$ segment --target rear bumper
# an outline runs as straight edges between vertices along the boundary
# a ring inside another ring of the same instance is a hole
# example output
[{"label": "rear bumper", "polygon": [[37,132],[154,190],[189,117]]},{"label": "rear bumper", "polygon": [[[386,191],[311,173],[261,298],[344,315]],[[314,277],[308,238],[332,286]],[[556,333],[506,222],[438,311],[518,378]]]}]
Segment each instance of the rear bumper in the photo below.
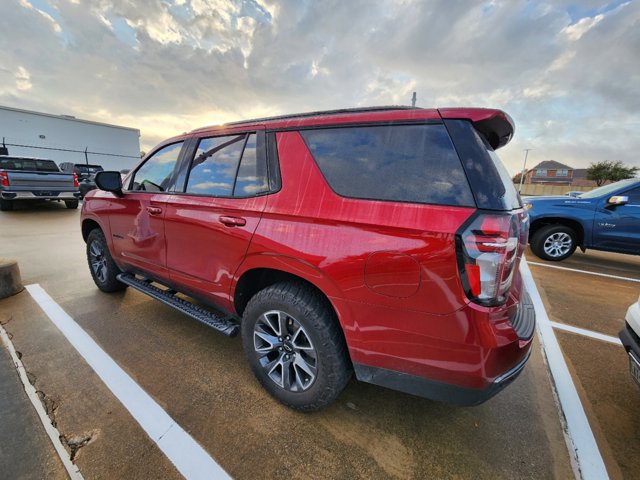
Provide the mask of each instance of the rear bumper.
[{"label": "rear bumper", "polygon": [[4,200],[75,200],[80,199],[80,191],[61,191],[59,192],[53,191],[48,194],[41,194],[41,192],[35,191],[0,191],[0,197]]},{"label": "rear bumper", "polygon": [[624,347],[627,352],[633,352],[638,360],[640,360],[640,337],[638,337],[628,324],[625,324],[625,328],[619,332],[619,337]]},{"label": "rear bumper", "polygon": [[[491,398],[512,382],[521,372],[530,356],[535,324],[535,311],[529,296],[523,289],[517,311],[511,321],[503,322],[481,316],[474,318],[471,312],[467,310],[467,321],[472,325],[481,326],[486,333],[481,342],[471,345],[460,343],[435,344],[424,345],[420,351],[415,350],[411,358],[394,357],[392,364],[388,357],[382,358],[371,355],[365,358],[352,356],[356,376],[359,380],[415,395],[455,405],[466,406],[478,405]],[[439,349],[440,353],[437,364],[441,367],[437,370],[415,369],[411,362],[420,354],[428,361],[429,356],[436,355]],[[494,325],[496,330],[490,331],[489,325]],[[498,332],[502,332],[504,336],[500,337]],[[440,319],[442,323],[448,320]],[[507,330],[512,332],[507,336]]]},{"label": "rear bumper", "polygon": [[487,387],[483,389],[473,389],[431,380],[424,378],[400,372],[358,364],[354,364],[354,370],[358,380],[415,395],[457,406],[473,406],[481,404],[494,396],[512,382],[522,372],[532,350],[529,350],[524,358],[514,367],[496,379]]},{"label": "rear bumper", "polygon": [[619,337],[624,347],[627,352],[633,352],[637,360],[640,360],[640,299],[639,301],[630,306],[625,317],[626,320],[624,329],[619,332]]}]

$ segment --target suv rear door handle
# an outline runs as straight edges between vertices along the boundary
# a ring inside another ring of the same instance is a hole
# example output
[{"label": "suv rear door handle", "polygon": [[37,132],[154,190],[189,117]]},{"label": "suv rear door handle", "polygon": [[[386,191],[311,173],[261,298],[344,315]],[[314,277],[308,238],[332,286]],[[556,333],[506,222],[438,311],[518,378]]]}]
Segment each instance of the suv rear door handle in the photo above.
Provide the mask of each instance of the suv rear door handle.
[{"label": "suv rear door handle", "polygon": [[162,212],[162,208],[154,206],[147,206],[146,209],[150,215],[160,215]]},{"label": "suv rear door handle", "polygon": [[243,218],[227,216],[220,216],[219,219],[220,222],[227,226],[242,226],[246,225],[246,220]]}]

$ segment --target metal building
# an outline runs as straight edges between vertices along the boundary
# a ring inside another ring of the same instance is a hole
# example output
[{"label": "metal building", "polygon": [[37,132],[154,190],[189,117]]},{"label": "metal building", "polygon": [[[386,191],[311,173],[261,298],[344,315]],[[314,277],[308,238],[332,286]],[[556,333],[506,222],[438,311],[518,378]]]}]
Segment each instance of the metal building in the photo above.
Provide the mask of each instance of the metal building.
[{"label": "metal building", "polygon": [[10,155],[36,157],[54,160],[58,164],[65,162],[99,164],[106,170],[130,169],[140,160],[139,129],[119,126],[79,119],[66,115],[57,115],[0,106],[0,140],[4,139],[4,143]]}]

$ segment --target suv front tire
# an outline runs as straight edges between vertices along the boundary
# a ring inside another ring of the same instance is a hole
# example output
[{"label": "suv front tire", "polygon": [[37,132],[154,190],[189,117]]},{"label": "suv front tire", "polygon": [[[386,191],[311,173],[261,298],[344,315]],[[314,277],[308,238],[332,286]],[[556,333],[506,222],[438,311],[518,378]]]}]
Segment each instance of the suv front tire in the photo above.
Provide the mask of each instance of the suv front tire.
[{"label": "suv front tire", "polygon": [[121,272],[111,257],[103,232],[97,228],[90,232],[87,238],[86,249],[87,258],[91,275],[97,287],[104,292],[113,292],[126,289],[127,285],[120,282],[116,278]]}]

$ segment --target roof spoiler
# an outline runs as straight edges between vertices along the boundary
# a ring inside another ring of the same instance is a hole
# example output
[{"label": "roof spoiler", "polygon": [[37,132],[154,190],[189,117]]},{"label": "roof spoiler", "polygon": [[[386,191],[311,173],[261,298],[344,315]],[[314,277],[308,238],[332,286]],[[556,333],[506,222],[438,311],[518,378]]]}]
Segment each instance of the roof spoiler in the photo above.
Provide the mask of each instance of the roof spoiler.
[{"label": "roof spoiler", "polygon": [[502,147],[509,143],[515,131],[515,126],[511,117],[503,111],[496,109],[470,108],[442,108],[437,110],[443,119],[462,119],[471,121],[478,132],[483,135],[494,150]]}]

